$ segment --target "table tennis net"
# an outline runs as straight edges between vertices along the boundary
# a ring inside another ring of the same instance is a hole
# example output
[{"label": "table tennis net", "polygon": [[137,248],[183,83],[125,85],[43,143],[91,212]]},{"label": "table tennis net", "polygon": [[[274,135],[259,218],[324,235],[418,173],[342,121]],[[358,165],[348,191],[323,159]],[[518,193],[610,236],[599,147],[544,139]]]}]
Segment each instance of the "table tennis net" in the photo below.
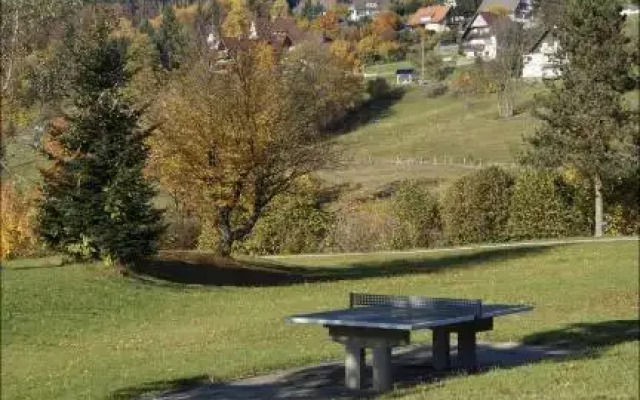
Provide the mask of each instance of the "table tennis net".
[{"label": "table tennis net", "polygon": [[438,298],[433,298],[418,296],[408,296],[386,295],[355,293],[350,293],[350,307],[381,306],[408,308],[428,309],[443,313],[452,312],[450,313],[468,312],[472,313],[478,317],[482,316],[482,300],[468,299]]}]

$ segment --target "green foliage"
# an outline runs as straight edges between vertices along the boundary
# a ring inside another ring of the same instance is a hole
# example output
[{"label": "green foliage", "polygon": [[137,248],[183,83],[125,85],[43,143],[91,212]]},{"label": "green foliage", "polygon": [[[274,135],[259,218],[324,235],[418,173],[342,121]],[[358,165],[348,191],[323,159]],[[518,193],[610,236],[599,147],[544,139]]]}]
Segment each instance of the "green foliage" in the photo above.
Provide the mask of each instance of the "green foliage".
[{"label": "green foliage", "polygon": [[96,259],[101,258],[109,263],[126,264],[155,251],[156,241],[162,229],[159,223],[160,214],[151,208],[151,202],[155,194],[150,184],[143,179],[142,170],[146,161],[148,151],[144,141],[148,133],[137,125],[142,113],[129,104],[118,90],[126,85],[130,77],[125,71],[127,43],[123,40],[110,38],[110,26],[99,16],[94,28],[81,38],[74,53],[77,73],[73,80],[74,91],[71,96],[75,111],[68,118],[69,126],[52,131],[50,145],[46,153],[52,160],[51,168],[43,171],[42,199],[38,218],[40,235],[47,244],[56,250],[82,258]]},{"label": "green foliage", "polygon": [[391,100],[401,98],[403,93],[401,89],[392,87],[385,78],[378,77],[374,79],[367,81],[366,91],[369,96],[369,100]]},{"label": "green foliage", "polygon": [[[424,76],[425,80],[440,81],[446,78],[450,70],[444,63],[442,57],[430,49],[429,51],[425,51],[424,58]],[[418,71],[422,71],[423,62],[421,53],[419,51],[411,55],[411,63],[416,67]]]},{"label": "green foliage", "polygon": [[184,61],[187,54],[187,48],[188,42],[186,34],[176,16],[172,6],[168,6],[163,8],[162,19],[162,23],[155,33],[154,38],[158,51],[160,59],[160,63],[164,69],[170,71],[179,68]]},{"label": "green foliage", "polygon": [[606,194],[609,201],[607,207],[605,207],[605,233],[617,235],[622,234],[628,235],[640,233],[640,167],[634,165],[634,167],[611,182]]},{"label": "green foliage", "polygon": [[553,172],[533,170],[523,170],[516,177],[510,202],[508,228],[511,237],[517,239],[545,238],[552,237],[574,236],[588,234],[589,226],[587,217],[579,207],[577,188],[572,187],[562,180],[561,176]]},{"label": "green foliage", "polygon": [[632,137],[637,130],[637,117],[624,107],[623,96],[636,56],[628,50],[628,39],[623,32],[625,17],[621,14],[617,3],[594,0],[569,0],[558,16],[560,23],[555,23],[553,33],[559,39],[560,45],[554,60],[555,66],[562,77],[561,81],[549,83],[548,95],[539,98],[537,116],[542,122],[538,130],[527,139],[530,146],[524,161],[529,164],[548,167],[562,166],[576,170],[583,178],[591,179],[595,193],[596,211],[595,232],[599,236],[602,231],[602,204],[599,200],[602,186],[628,168],[638,163],[638,141]]},{"label": "green foliage", "polygon": [[455,244],[505,241],[508,237],[506,229],[509,215],[509,203],[514,177],[498,167],[490,167],[458,179],[446,191],[442,204],[442,212],[446,238],[450,242]]},{"label": "green foliage", "polygon": [[435,3],[431,0],[392,0],[390,6],[390,10],[401,16],[408,16],[414,13],[421,7],[429,5]]},{"label": "green foliage", "polygon": [[313,20],[317,17],[321,15],[325,11],[323,5],[318,2],[312,4],[311,0],[304,1],[304,5],[301,11],[301,16],[305,18],[309,21]]},{"label": "green foliage", "polygon": [[415,248],[420,247],[433,247],[442,237],[442,226],[438,198],[427,189],[416,183],[404,182],[399,188],[393,199],[393,210],[396,216],[404,226],[407,239],[407,247]]},{"label": "green foliage", "polygon": [[252,254],[284,254],[313,253],[321,251],[327,234],[332,224],[332,214],[322,209],[316,198],[310,194],[297,195],[293,194],[284,194],[276,197],[265,214],[259,220],[250,236],[243,244],[244,250]]}]

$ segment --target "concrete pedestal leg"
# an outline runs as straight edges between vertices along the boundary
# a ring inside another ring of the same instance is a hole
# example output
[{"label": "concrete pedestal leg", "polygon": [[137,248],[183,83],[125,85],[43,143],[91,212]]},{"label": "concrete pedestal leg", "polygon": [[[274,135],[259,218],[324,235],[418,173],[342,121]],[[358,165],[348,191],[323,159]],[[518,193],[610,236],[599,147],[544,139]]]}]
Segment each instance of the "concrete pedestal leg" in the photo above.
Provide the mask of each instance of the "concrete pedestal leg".
[{"label": "concrete pedestal leg", "polygon": [[476,341],[476,332],[472,330],[463,330],[458,333],[458,358],[459,358],[461,367],[471,370],[475,370],[477,368]]},{"label": "concrete pedestal leg", "polygon": [[392,387],[392,376],[391,353],[391,347],[386,344],[381,344],[373,349],[373,386],[374,390],[382,392],[390,390]]},{"label": "concrete pedestal leg", "polygon": [[432,360],[433,366],[437,371],[441,371],[450,368],[450,333],[447,329],[437,328],[433,330]]},{"label": "concrete pedestal leg", "polygon": [[350,389],[361,389],[364,375],[365,357],[365,349],[356,343],[349,343],[345,345],[346,358],[345,356],[345,386]]}]

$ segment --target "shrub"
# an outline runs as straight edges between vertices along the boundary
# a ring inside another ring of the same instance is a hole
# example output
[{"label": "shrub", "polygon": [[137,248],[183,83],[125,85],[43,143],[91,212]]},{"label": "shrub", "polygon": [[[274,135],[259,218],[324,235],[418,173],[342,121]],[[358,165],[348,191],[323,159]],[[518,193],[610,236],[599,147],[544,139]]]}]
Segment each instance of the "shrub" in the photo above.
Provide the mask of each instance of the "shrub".
[{"label": "shrub", "polygon": [[442,210],[445,234],[447,241],[455,244],[504,241],[508,238],[507,225],[510,196],[513,183],[512,175],[497,167],[490,167],[458,179],[447,189],[442,205]]},{"label": "shrub", "polygon": [[567,185],[558,174],[546,171],[526,170],[519,173],[515,181],[510,203],[508,228],[512,238],[522,239],[569,236],[585,233],[584,229],[588,227],[580,209],[574,204],[576,199],[575,189]]},{"label": "shrub", "polygon": [[429,83],[424,85],[423,89],[424,93],[427,98],[435,98],[443,95],[448,91],[448,87],[445,83],[441,82],[437,82],[433,83]]},{"label": "shrub", "polygon": [[472,94],[480,94],[495,93],[497,89],[495,82],[491,77],[483,60],[478,57],[471,68],[459,70],[455,73],[451,80],[451,88],[454,93],[461,96],[466,96]]},{"label": "shrub", "polygon": [[174,213],[167,212],[164,217],[167,224],[160,241],[160,248],[164,250],[178,250],[193,249],[197,247],[199,237],[201,228],[197,218],[194,216],[180,216]]},{"label": "shrub", "polygon": [[2,182],[0,197],[2,199],[0,206],[0,259],[5,259],[17,256],[25,256],[33,254],[40,246],[33,228],[34,216],[34,196],[17,190],[10,182]]},{"label": "shrub", "polygon": [[401,88],[394,88],[389,85],[388,81],[384,78],[378,77],[367,82],[367,86],[366,91],[371,101],[380,100],[394,100],[398,99],[402,97],[403,91]]},{"label": "shrub", "polygon": [[405,227],[384,203],[365,204],[350,204],[343,206],[337,214],[331,234],[328,240],[328,246],[332,251],[341,252],[367,252],[405,248],[407,235],[404,231]]},{"label": "shrub", "polygon": [[221,252],[221,242],[220,235],[216,222],[211,218],[206,217],[200,219],[200,230],[197,241],[197,246],[196,246],[198,250],[211,251],[217,254]]},{"label": "shrub", "polygon": [[406,234],[406,247],[430,247],[437,243],[442,237],[442,225],[440,215],[440,206],[437,197],[428,190],[416,183],[403,182],[400,186],[393,199],[393,210],[400,223],[404,226],[403,230]]},{"label": "shrub", "polygon": [[607,234],[620,235],[630,235],[640,233],[640,167],[636,167],[624,174],[613,182],[606,196],[607,200],[605,204],[605,231]]},{"label": "shrub", "polygon": [[321,251],[326,236],[332,221],[331,213],[323,210],[314,195],[310,194],[302,195],[285,195],[276,197],[273,201],[268,210],[258,222],[249,238],[242,245],[240,251],[256,254],[291,254],[317,252]]}]

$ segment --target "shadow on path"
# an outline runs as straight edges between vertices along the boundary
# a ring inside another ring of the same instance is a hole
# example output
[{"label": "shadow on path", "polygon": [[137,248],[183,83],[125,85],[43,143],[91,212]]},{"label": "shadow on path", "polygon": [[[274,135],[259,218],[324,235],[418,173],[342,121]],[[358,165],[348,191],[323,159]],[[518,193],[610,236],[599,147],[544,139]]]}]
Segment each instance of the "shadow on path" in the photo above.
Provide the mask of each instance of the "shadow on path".
[{"label": "shadow on path", "polygon": [[[344,368],[342,362],[334,362],[226,383],[212,383],[208,376],[204,376],[174,381],[163,381],[147,384],[137,388],[128,388],[113,393],[112,399],[137,398],[163,400],[193,400],[216,399],[242,400],[255,399],[317,399],[336,398],[347,399],[376,397],[376,393],[371,390],[348,390],[344,388]],[[596,323],[583,323],[571,324],[564,328],[533,334],[525,337],[524,344],[510,343],[478,343],[479,374],[494,367],[512,368],[545,360],[562,361],[568,359],[591,358],[599,356],[609,346],[637,340],[640,333],[638,320],[615,320]],[[430,366],[431,348],[426,345],[416,345],[398,349],[393,356],[395,388],[409,388],[418,384],[433,382],[458,375],[455,346],[452,346],[454,369],[438,373]],[[367,366],[365,387],[371,387],[371,369]],[[164,390],[162,394],[154,396],[151,392],[157,393]]]}]

